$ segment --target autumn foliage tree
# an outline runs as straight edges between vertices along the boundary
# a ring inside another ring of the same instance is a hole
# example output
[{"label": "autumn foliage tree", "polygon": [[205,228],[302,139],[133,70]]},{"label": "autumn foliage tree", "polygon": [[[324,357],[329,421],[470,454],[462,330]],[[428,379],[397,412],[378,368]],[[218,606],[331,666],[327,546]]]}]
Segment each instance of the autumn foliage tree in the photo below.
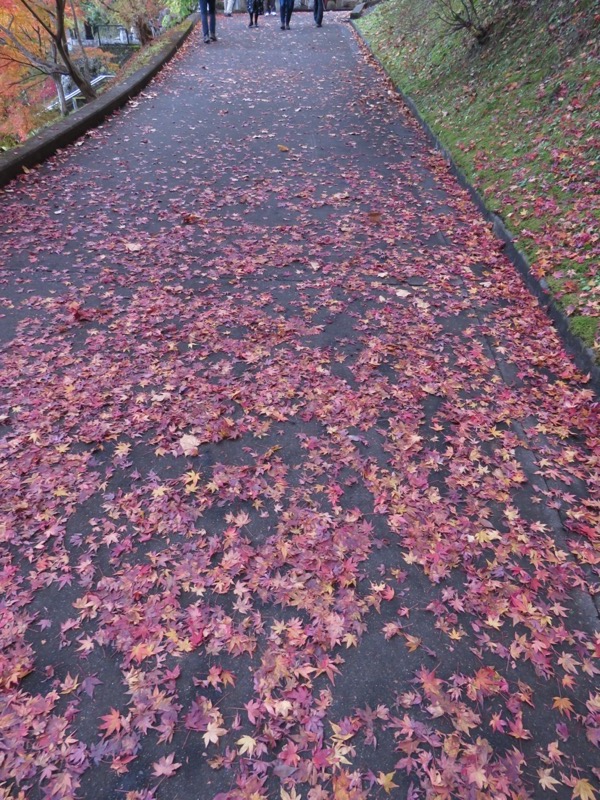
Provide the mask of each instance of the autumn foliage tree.
[{"label": "autumn foliage tree", "polygon": [[77,65],[68,49],[66,35],[66,0],[0,0],[0,86],[3,95],[11,97],[40,78],[51,78],[56,88],[63,114],[66,113],[62,83],[63,76],[69,77],[88,101],[97,96],[90,82]]}]

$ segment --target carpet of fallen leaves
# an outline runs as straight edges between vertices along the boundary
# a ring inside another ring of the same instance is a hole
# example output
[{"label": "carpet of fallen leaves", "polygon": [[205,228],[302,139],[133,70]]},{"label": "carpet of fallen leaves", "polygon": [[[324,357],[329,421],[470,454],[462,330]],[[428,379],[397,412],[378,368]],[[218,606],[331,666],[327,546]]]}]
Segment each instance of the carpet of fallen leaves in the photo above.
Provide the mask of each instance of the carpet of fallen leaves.
[{"label": "carpet of fallen leaves", "polygon": [[486,47],[473,46],[473,37],[463,31],[452,34],[432,10],[431,0],[389,0],[357,23],[372,49],[396,82],[412,99],[461,168],[509,228],[531,265],[531,271],[557,301],[573,332],[592,350],[592,357],[600,364],[600,265],[598,129],[600,125],[600,17],[597,3],[586,0],[547,0],[542,3],[482,3],[495,20]]},{"label": "carpet of fallen leaves", "polygon": [[600,558],[600,448],[597,399],[570,361],[543,313],[524,287],[488,228],[339,18],[329,14],[318,34],[307,15],[295,14],[290,32],[280,33],[274,16],[250,33],[241,19],[220,20],[220,42],[205,49],[197,34],[141,98],[77,145],[13,184],[2,198],[0,257],[3,294],[0,432],[0,798],[24,800],[202,798],[224,800],[509,799],[598,797],[600,722],[598,619],[592,597]]}]

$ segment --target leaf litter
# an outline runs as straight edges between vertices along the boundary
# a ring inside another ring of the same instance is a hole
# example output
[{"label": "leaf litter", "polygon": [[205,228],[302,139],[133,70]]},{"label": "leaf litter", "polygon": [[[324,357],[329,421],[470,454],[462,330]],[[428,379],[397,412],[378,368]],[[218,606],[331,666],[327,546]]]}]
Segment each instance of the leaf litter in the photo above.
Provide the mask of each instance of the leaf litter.
[{"label": "leaf litter", "polygon": [[[249,85],[228,82],[227,72],[206,76],[197,33],[157,81],[161,91],[91,134],[85,145],[24,176],[4,198],[2,253],[8,332],[3,342],[1,431],[0,797],[92,798],[95,779],[130,800],[159,800],[170,783],[182,795],[198,769],[205,797],[217,800],[362,800],[377,798],[597,798],[600,706],[597,684],[600,638],[593,626],[600,526],[598,404],[594,394],[569,360],[547,319],[523,286],[491,232],[375,70],[365,61],[310,100],[315,140],[271,101],[270,138],[255,138],[256,124],[239,102]],[[184,114],[192,85],[209,81],[219,87],[202,113],[226,118],[261,169],[250,169],[212,133],[202,139],[199,112]],[[179,103],[179,118],[168,138],[153,123],[168,103]],[[273,86],[285,86],[291,110],[299,101],[282,63],[273,70]],[[357,132],[368,132],[368,170],[357,163]],[[246,66],[257,100],[270,99]],[[107,176],[105,152],[118,153]]]}]

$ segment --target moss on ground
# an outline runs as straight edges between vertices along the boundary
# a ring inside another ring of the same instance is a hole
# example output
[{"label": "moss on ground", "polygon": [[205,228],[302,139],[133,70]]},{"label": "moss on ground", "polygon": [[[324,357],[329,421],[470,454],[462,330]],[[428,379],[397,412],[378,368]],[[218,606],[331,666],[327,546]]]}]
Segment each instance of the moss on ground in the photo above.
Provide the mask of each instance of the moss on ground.
[{"label": "moss on ground", "polygon": [[108,85],[112,86],[128,78],[138,70],[148,65],[152,59],[164,50],[169,48],[174,40],[179,37],[190,24],[189,20],[185,20],[171,28],[159,37],[140,49],[131,57],[117,74],[114,80]]},{"label": "moss on ground", "polygon": [[533,4],[508,4],[487,19],[493,24],[487,44],[480,46],[466,32],[450,33],[434,12],[435,3],[430,0],[386,0],[360,21],[358,26],[377,57],[399,88],[413,99],[422,114],[466,174],[517,237],[537,276],[547,278],[555,297],[571,321],[572,330],[593,348],[600,361],[600,247],[598,189],[600,185],[600,159],[598,155],[598,132],[600,125],[600,16],[596,0],[554,0]]}]

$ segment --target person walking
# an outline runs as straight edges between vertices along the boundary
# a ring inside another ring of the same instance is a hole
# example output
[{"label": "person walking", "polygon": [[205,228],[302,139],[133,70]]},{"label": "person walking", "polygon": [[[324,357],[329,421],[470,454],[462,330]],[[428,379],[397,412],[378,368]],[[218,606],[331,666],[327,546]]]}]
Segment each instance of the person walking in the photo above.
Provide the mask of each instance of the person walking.
[{"label": "person walking", "polygon": [[235,2],[235,0],[224,0],[224,14],[227,18],[232,16]]},{"label": "person walking", "polygon": [[249,27],[258,27],[258,16],[264,14],[264,7],[263,0],[247,0],[247,7],[250,18]]},{"label": "person walking", "polygon": [[280,0],[280,10],[281,30],[290,30],[290,22],[294,7],[294,0]]},{"label": "person walking", "polygon": [[212,41],[216,41],[216,0],[199,0],[201,18],[204,43],[208,44]]},{"label": "person walking", "polygon": [[275,0],[266,0],[266,8],[265,15],[275,15]]},{"label": "person walking", "polygon": [[314,18],[315,23],[317,27],[321,27],[323,18],[324,6],[324,0],[314,0],[313,12]]}]

